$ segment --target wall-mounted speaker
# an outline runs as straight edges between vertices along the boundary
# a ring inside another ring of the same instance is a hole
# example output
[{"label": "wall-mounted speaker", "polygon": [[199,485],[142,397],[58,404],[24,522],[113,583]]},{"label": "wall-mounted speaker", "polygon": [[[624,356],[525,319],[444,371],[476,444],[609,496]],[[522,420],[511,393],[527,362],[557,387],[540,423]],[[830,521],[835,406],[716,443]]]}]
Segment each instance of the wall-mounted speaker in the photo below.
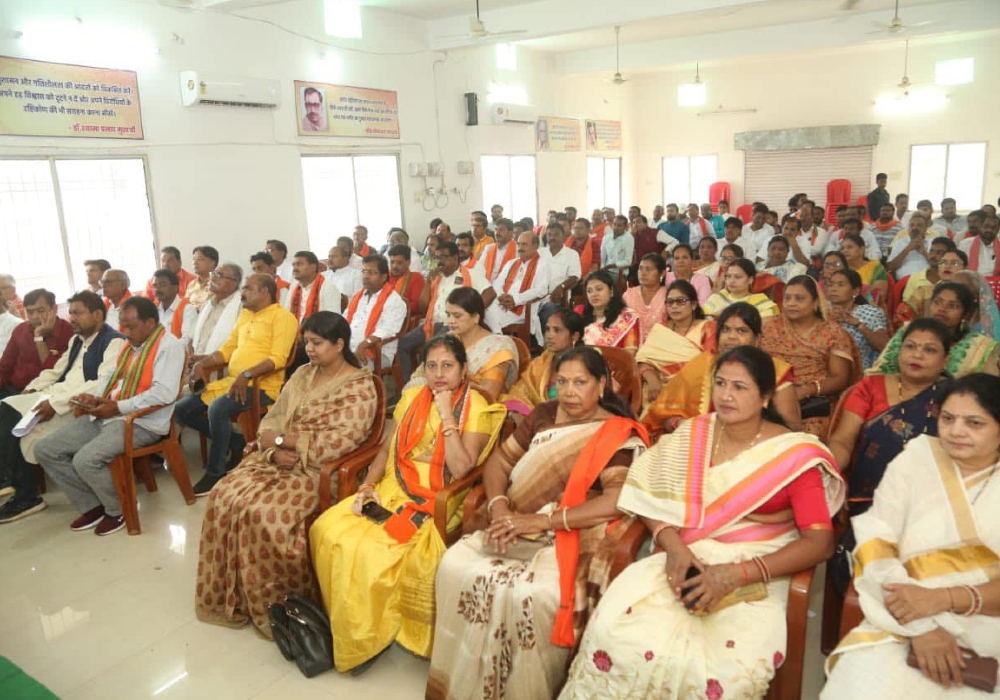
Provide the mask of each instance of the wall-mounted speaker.
[{"label": "wall-mounted speaker", "polygon": [[467,115],[466,126],[473,126],[478,125],[478,102],[476,93],[472,92],[464,93]]}]

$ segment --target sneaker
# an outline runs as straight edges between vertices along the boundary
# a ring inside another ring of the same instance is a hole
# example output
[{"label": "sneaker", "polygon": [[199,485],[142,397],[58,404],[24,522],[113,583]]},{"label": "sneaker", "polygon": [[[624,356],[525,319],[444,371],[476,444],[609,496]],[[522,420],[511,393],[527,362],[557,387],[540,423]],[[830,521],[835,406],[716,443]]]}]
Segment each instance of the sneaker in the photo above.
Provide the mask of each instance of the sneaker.
[{"label": "sneaker", "polygon": [[104,536],[112,534],[124,528],[125,524],[124,515],[110,516],[105,514],[95,528],[95,534],[98,536]]},{"label": "sneaker", "polygon": [[96,526],[106,514],[103,506],[97,506],[79,517],[71,523],[70,528],[74,531],[82,531],[90,529]]},{"label": "sneaker", "polygon": [[0,509],[0,523],[6,523],[15,521],[29,516],[45,509],[47,505],[44,500],[39,497],[33,501],[25,501],[11,500],[4,504]]},{"label": "sneaker", "polygon": [[200,497],[207,496],[219,480],[221,480],[221,477],[215,477],[206,473],[194,486],[193,490],[196,497]]}]

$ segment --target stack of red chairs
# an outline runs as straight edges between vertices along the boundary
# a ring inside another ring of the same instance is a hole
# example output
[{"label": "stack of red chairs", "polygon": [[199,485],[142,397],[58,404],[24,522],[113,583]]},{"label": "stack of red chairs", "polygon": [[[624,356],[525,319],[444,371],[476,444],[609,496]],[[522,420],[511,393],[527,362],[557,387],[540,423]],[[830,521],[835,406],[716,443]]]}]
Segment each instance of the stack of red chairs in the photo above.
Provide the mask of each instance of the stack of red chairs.
[{"label": "stack of red chairs", "polygon": [[724,200],[730,202],[731,190],[730,183],[726,182],[715,182],[710,185],[709,192],[709,202],[713,213],[718,215],[719,209],[719,202]]},{"label": "stack of red chairs", "polygon": [[745,225],[751,221],[752,217],[752,205],[743,204],[735,210],[735,214],[738,218],[742,220]]},{"label": "stack of red chairs", "polygon": [[838,206],[851,204],[851,182],[846,179],[835,179],[828,182],[826,195],[826,222],[833,225],[836,221],[836,210]]}]

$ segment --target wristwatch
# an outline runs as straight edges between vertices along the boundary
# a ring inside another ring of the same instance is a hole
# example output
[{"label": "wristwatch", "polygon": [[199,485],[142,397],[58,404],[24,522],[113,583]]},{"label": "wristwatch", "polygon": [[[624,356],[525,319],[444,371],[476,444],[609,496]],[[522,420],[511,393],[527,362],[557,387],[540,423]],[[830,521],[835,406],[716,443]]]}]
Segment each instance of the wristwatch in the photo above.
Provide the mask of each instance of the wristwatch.
[{"label": "wristwatch", "polygon": [[248,380],[252,380],[254,378],[253,377],[252,373],[248,370],[243,372],[242,373],[242,377]]},{"label": "wristwatch", "polygon": [[274,442],[275,446],[279,448],[283,446],[284,440],[284,435],[279,435],[275,438]]}]

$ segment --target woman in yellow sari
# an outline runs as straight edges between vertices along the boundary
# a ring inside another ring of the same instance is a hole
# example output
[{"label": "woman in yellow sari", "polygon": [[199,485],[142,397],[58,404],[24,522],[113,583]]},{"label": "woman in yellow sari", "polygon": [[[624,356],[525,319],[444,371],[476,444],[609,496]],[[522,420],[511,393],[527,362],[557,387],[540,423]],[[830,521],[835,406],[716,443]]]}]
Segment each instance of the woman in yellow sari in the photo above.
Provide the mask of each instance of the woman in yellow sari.
[{"label": "woman in yellow sari", "polygon": [[841,242],[841,250],[850,268],[854,270],[860,275],[863,284],[862,291],[868,301],[877,306],[883,307],[886,303],[888,292],[888,273],[879,260],[865,260],[865,243],[862,237],[856,234],[845,234]]},{"label": "woman in yellow sari", "polygon": [[640,517],[652,535],[657,552],[627,567],[608,588],[590,619],[560,699],[569,700],[652,698],[762,698],[786,651],[786,605],[790,575],[820,563],[833,552],[834,536],[830,517],[843,503],[843,484],[828,450],[813,436],[789,431],[768,403],[776,387],[772,362],[763,350],[743,345],[721,355],[714,372],[713,399],[717,412],[691,419],[634,461],[619,497],[618,509]]},{"label": "woman in yellow sari", "polygon": [[[466,349],[454,335],[433,337],[424,348],[428,385],[406,389],[397,405],[382,446],[355,498],[346,499],[324,513],[310,529],[311,551],[324,602],[331,621],[335,667],[340,671],[361,672],[395,641],[416,655],[428,657],[432,649],[434,613],[434,576],[446,547],[432,521],[435,495],[441,487],[469,472],[487,457],[498,435],[505,411],[501,405],[492,405],[466,381]],[[379,505],[390,512],[383,521],[377,512]],[[450,519],[453,524],[461,521],[460,511]]]},{"label": "woman in yellow sari", "polygon": [[[706,351],[695,357],[666,385],[649,408],[642,420],[653,440],[663,433],[673,432],[682,420],[712,412],[712,372],[716,359],[716,351]],[[721,353],[741,345],[757,345],[762,331],[762,321],[756,309],[748,304],[739,302],[726,308],[718,317],[715,341],[717,351]],[[798,430],[800,425],[799,405],[793,389],[793,371],[788,362],[772,357],[777,381],[773,402],[775,409],[791,429]]]},{"label": "woman in yellow sari", "polygon": [[636,355],[636,359],[644,388],[644,406],[648,406],[659,394],[665,384],[691,360],[701,352],[714,350],[716,329],[715,321],[707,319],[698,302],[698,294],[692,283],[682,280],[676,280],[667,287],[665,302],[668,319],[655,325]]},{"label": "woman in yellow sari", "polygon": [[752,262],[743,258],[737,258],[728,265],[724,274],[725,289],[712,294],[704,305],[703,310],[706,316],[716,317],[729,305],[738,302],[747,302],[757,309],[762,318],[768,318],[778,315],[779,309],[769,297],[762,293],[752,293],[753,283],[757,272]]},{"label": "woman in yellow sari", "polygon": [[546,321],[545,336],[545,349],[541,355],[532,361],[501,401],[511,413],[523,416],[529,415],[535,407],[544,402],[554,400],[556,396],[555,379],[551,371],[553,363],[562,353],[582,343],[584,324],[582,318],[571,309],[559,309]]},{"label": "woman in yellow sari", "polygon": [[601,355],[594,348],[572,348],[554,362],[558,400],[540,404],[489,459],[483,475],[488,504],[478,516],[484,528],[464,538],[446,553],[438,572],[435,644],[426,697],[436,700],[478,698],[552,698],[564,680],[568,657],[609,577],[610,558],[616,540],[629,524],[616,510],[617,495],[632,459],[647,446],[644,430],[631,419],[626,405],[612,391],[609,373]]}]

